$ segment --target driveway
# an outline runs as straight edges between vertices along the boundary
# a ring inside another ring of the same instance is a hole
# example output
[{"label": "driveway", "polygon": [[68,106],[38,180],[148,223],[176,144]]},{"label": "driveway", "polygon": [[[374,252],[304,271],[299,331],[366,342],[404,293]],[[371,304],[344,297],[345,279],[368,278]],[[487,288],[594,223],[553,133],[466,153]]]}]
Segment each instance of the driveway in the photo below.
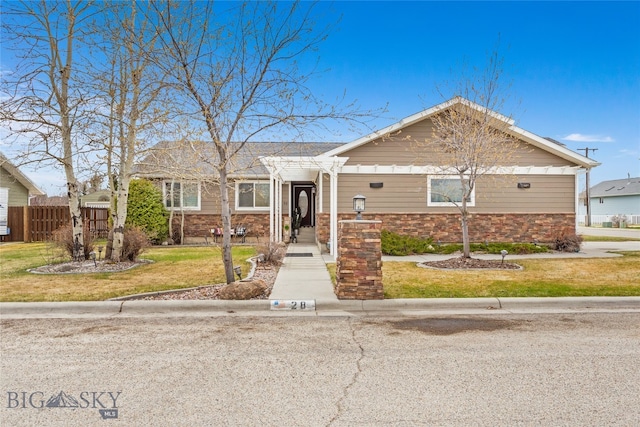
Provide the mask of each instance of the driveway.
[{"label": "driveway", "polygon": [[583,227],[577,227],[577,233],[582,235],[599,236],[617,237],[626,238],[633,238],[640,239],[640,229],[616,228],[605,228]]}]

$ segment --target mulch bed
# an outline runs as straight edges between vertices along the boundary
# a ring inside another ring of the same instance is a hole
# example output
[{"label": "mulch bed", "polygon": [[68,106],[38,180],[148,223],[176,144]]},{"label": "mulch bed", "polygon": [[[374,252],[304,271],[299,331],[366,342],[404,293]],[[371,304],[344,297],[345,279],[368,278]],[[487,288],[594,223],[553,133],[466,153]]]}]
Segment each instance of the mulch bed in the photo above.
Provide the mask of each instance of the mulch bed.
[{"label": "mulch bed", "polygon": [[455,270],[460,270],[469,269],[476,270],[491,269],[514,270],[519,270],[523,268],[520,265],[508,262],[503,262],[499,260],[486,260],[471,258],[458,257],[440,261],[431,261],[419,263],[419,266],[436,269]]}]

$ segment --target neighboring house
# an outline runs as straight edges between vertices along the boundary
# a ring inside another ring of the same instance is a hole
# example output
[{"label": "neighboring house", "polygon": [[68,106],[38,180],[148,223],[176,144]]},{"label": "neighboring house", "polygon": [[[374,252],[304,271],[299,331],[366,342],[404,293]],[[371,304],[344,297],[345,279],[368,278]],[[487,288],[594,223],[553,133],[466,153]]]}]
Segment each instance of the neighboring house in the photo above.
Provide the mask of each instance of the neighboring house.
[{"label": "neighboring house", "polygon": [[65,196],[47,196],[46,194],[41,196],[37,196],[31,199],[30,206],[64,206],[69,207],[69,201],[68,196],[64,195]]},{"label": "neighboring house", "polygon": [[[590,188],[591,210],[592,224],[601,224],[604,222],[611,222],[613,217],[622,215],[626,216],[629,224],[636,224],[640,223],[640,177],[621,179],[604,181]],[[584,192],[580,194],[580,222],[583,222],[586,215],[586,198]]]},{"label": "neighboring house", "polygon": [[[460,216],[456,207],[441,198],[435,188],[460,181],[456,175],[443,175],[438,168],[428,162],[429,152],[416,153],[408,139],[430,138],[433,127],[430,117],[462,102],[478,109],[483,108],[460,98],[454,98],[347,144],[271,143],[247,143],[231,164],[230,200],[233,211],[232,222],[234,226],[243,225],[256,235],[280,241],[286,236],[283,228],[296,208],[302,209],[302,226],[315,228],[316,242],[336,256],[338,221],[355,217],[352,200],[357,193],[366,196],[364,219],[382,220],[384,229],[404,234],[432,238],[436,241],[448,242],[461,241]],[[515,126],[511,120],[495,113],[494,117],[508,124],[510,133],[518,138],[521,146],[517,162],[496,171],[495,175],[479,178],[469,204],[471,212],[470,233],[472,241],[551,241],[558,232],[566,228],[575,229],[577,223],[578,191],[578,175],[600,164],[553,142]],[[138,175],[156,180],[163,190],[166,206],[185,214],[185,236],[201,239],[220,224],[219,192],[215,180],[215,169],[203,160],[216,157],[210,143],[188,144],[196,147],[197,156],[187,154],[194,151],[177,143],[161,143],[137,168]]]},{"label": "neighboring house", "polygon": [[12,227],[8,222],[8,207],[30,206],[30,197],[46,194],[41,190],[0,152],[0,235],[4,235],[8,234],[8,228]]},{"label": "neighboring house", "polygon": [[0,152],[0,188],[6,189],[8,193],[8,206],[30,206],[30,197],[45,195],[45,193],[40,189],[24,174]]},{"label": "neighboring house", "polygon": [[102,208],[110,208],[110,190],[98,190],[81,196],[81,207]]}]

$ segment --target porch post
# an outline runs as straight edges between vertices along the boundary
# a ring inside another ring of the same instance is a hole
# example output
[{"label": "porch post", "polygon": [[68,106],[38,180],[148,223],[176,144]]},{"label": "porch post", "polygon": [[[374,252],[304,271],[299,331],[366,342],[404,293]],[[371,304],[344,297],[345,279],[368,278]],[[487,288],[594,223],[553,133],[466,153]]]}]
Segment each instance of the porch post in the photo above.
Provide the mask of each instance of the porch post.
[{"label": "porch post", "polygon": [[275,189],[273,173],[270,173],[270,178],[269,183],[270,181],[269,204],[269,217],[270,237],[270,241],[274,241],[274,211],[275,207],[274,198],[275,200],[274,193]]},{"label": "porch post", "polygon": [[323,212],[323,174],[322,169],[319,173],[318,186],[318,207],[317,205],[316,210],[319,214]]},{"label": "porch post", "polygon": [[338,205],[337,207],[338,199],[337,195],[338,189],[338,184],[337,186],[338,177],[337,172],[335,168],[331,170],[330,181],[330,249],[330,253],[336,260],[337,256],[337,221]]},{"label": "porch post", "polygon": [[276,242],[282,242],[282,181],[279,179],[277,179],[275,203],[276,204],[275,209],[275,228]]}]

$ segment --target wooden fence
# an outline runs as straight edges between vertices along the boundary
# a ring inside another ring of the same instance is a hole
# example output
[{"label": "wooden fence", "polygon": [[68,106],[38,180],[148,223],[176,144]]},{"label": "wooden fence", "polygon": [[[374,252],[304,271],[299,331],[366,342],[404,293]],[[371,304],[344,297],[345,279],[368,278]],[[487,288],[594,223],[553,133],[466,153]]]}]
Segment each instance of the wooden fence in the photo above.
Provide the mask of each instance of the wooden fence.
[{"label": "wooden fence", "polygon": [[[4,237],[4,241],[19,241],[30,242],[45,241],[51,238],[52,233],[59,228],[71,224],[71,219],[68,206],[29,206],[27,207],[9,207],[8,212],[8,226],[10,229],[10,234]],[[107,237],[108,231],[108,209],[104,208],[82,208],[83,221],[89,224],[90,232],[96,237],[102,238]]]}]

